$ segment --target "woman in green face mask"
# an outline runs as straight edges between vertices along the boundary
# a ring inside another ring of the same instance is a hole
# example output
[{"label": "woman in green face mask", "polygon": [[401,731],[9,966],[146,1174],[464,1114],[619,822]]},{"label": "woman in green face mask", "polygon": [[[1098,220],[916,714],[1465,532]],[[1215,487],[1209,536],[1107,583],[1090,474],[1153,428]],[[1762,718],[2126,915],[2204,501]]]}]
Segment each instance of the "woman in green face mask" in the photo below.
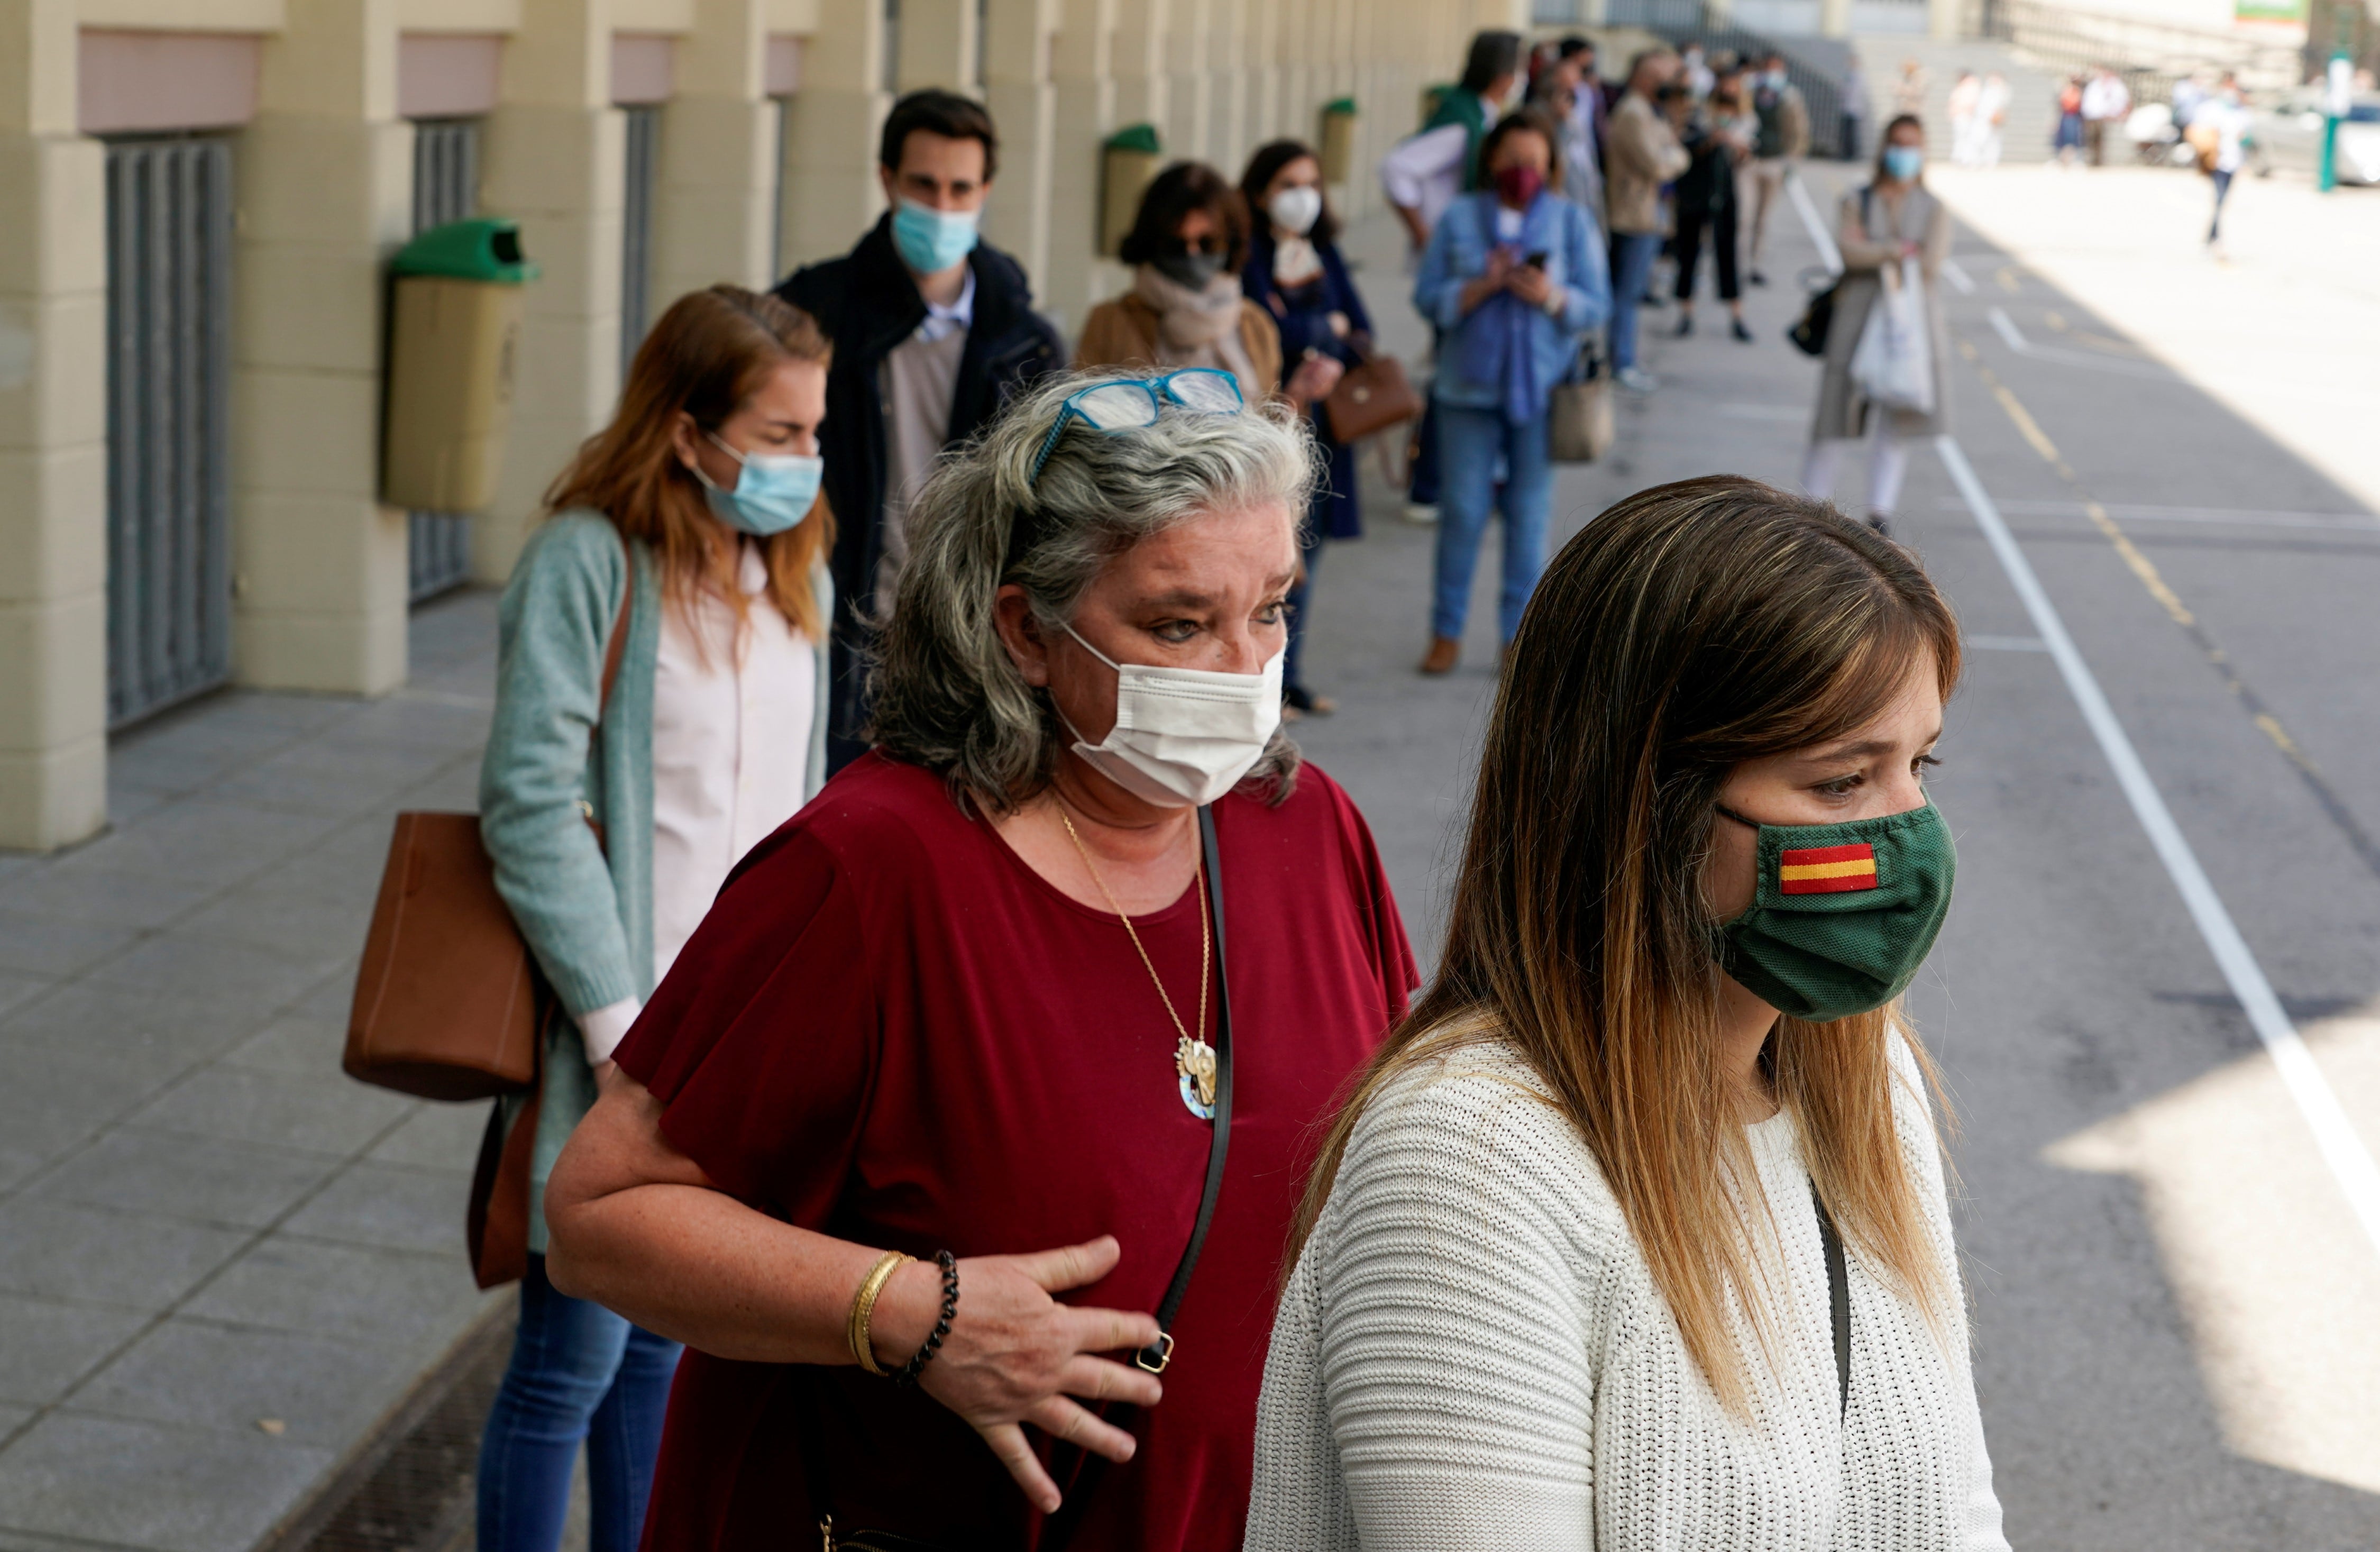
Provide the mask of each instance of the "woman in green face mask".
[{"label": "woman in green face mask", "polygon": [[1248,1549],[1645,1545],[1684,1552],[2005,1550],[1975,1399],[1926,1058],[1898,1009],[1948,910],[1953,849],[1923,784],[1961,659],[1956,622],[1913,555],[1821,503],[1728,476],[1646,490],[1603,513],[1556,556],[1520,625],[1491,721],[1438,977],[1374,1062],[1325,1142],[1295,1232],[1260,1401]]}]

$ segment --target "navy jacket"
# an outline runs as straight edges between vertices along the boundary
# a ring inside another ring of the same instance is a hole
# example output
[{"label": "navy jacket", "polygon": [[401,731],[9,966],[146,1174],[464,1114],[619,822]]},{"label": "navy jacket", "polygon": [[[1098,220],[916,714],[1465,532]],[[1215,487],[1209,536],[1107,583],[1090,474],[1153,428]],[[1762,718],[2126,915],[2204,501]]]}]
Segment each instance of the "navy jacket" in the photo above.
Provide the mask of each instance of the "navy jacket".
[{"label": "navy jacket", "polygon": [[[823,489],[839,527],[831,565],[839,606],[833,632],[828,764],[836,770],[866,750],[858,734],[867,721],[864,614],[872,605],[883,544],[882,516],[887,489],[888,436],[880,386],[881,362],[927,318],[926,305],[892,244],[888,212],[848,255],[800,269],[776,288],[776,295],[815,318],[834,345],[821,441]],[[944,446],[961,444],[990,421],[1021,388],[1066,364],[1062,344],[1055,329],[1032,308],[1028,278],[1013,258],[981,242],[968,259],[976,282],[971,324],[959,368]]]},{"label": "navy jacket", "polygon": [[[1360,358],[1354,342],[1371,335],[1373,324],[1336,243],[1316,244],[1323,273],[1318,280],[1289,293],[1279,286],[1272,276],[1276,248],[1269,224],[1259,221],[1242,275],[1244,295],[1263,307],[1276,323],[1281,341],[1283,387],[1309,348],[1353,367]],[[1318,486],[1309,514],[1312,538],[1354,539],[1361,534],[1353,450],[1331,440],[1326,417],[1318,405],[1309,415],[1315,436],[1329,457],[1329,478]],[[1350,322],[1350,338],[1342,340],[1330,329],[1327,319],[1331,311],[1344,312]]]}]

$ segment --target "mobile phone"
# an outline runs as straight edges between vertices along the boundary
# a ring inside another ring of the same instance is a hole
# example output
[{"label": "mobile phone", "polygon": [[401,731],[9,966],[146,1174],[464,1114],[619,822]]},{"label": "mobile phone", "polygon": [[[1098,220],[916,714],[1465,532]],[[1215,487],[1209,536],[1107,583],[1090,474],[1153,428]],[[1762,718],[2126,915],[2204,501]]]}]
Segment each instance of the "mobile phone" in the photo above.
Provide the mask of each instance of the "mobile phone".
[{"label": "mobile phone", "polygon": [[1527,254],[1524,261],[1529,267],[1542,270],[1546,267],[1549,256],[1548,250],[1534,250]]}]

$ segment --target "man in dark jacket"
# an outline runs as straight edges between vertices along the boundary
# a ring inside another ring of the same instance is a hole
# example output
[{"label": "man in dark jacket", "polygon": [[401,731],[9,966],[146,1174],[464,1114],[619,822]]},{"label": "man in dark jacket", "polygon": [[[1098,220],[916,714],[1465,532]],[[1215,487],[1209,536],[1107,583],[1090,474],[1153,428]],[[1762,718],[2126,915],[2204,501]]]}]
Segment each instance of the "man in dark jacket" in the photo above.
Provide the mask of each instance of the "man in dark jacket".
[{"label": "man in dark jacket", "polygon": [[977,223],[996,170],[997,141],[991,121],[980,103],[930,89],[908,94],[894,105],[880,136],[880,176],[891,210],[847,256],[800,269],[776,293],[817,320],[834,344],[821,440],[825,492],[839,526],[832,564],[837,593],[831,683],[828,764],[837,770],[866,749],[857,736],[867,718],[863,651],[871,622],[889,609],[893,582],[907,550],[903,521],[911,500],[942,450],[972,436],[1023,386],[1065,364],[1057,331],[1032,309],[1028,280],[1014,260],[978,240]]}]

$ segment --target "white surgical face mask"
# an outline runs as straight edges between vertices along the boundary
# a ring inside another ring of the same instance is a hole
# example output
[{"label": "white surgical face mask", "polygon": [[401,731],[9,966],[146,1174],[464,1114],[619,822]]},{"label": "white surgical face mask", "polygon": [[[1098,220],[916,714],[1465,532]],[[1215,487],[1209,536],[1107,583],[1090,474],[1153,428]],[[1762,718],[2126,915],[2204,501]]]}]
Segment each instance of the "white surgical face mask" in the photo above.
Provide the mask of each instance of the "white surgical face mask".
[{"label": "white surgical face mask", "polygon": [[1320,189],[1308,186],[1285,188],[1275,193],[1268,204],[1268,213],[1281,228],[1302,236],[1313,228],[1322,210],[1323,199]]},{"label": "white surgical face mask", "polygon": [[1068,723],[1074,752],[1124,790],[1157,806],[1204,806],[1230,792],[1258,762],[1281,721],[1282,654],[1276,653],[1258,674],[1245,674],[1115,663],[1067,624],[1066,633],[1118,674],[1116,718],[1111,731],[1099,745],[1090,745]]}]

